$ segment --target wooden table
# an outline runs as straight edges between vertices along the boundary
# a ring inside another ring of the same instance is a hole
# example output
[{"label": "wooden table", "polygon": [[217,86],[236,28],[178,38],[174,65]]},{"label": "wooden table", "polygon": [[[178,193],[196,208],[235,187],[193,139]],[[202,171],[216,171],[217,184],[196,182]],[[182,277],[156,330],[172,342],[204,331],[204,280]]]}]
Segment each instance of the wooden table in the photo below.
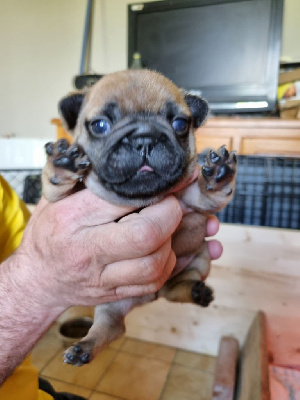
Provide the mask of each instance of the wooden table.
[{"label": "wooden table", "polygon": [[212,269],[207,281],[215,290],[215,300],[207,310],[191,304],[176,304],[161,300],[133,310],[127,317],[127,334],[133,337],[212,355],[217,355],[219,341],[222,336],[231,335],[235,336],[242,345],[255,315],[259,309],[265,312],[267,319],[268,342],[274,363],[284,365],[300,365],[299,341],[300,333],[300,231],[226,224],[222,224],[217,238],[223,243],[224,252],[221,258],[213,262]]}]

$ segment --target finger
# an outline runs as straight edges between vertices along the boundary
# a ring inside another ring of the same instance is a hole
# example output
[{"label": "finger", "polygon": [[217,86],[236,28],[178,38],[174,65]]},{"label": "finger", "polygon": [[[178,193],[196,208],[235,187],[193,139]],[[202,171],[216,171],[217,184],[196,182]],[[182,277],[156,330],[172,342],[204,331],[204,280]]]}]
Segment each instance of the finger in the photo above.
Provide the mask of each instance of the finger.
[{"label": "finger", "polygon": [[214,236],[219,230],[219,222],[218,218],[214,215],[209,215],[207,221],[206,229],[206,233],[205,236]]},{"label": "finger", "polygon": [[131,260],[120,261],[106,266],[102,273],[100,278],[101,286],[109,289],[119,287],[117,286],[136,285],[143,285],[152,283],[160,280],[164,272],[164,268],[171,251],[171,240],[169,239],[155,252],[147,256],[138,258]]},{"label": "finger", "polygon": [[216,240],[209,240],[207,243],[208,247],[208,251],[211,259],[214,260],[220,258],[223,252],[223,248],[220,242]]},{"label": "finger", "polygon": [[144,285],[136,285],[120,286],[116,288],[116,293],[119,298],[137,297],[155,293],[161,288],[170,276],[174,268],[176,261],[176,257],[173,251],[171,251],[168,257],[164,268],[164,272],[158,280]]},{"label": "finger", "polygon": [[89,233],[85,238],[92,247],[94,246],[93,251],[101,255],[101,264],[108,264],[119,261],[132,259],[145,256],[154,252],[172,235],[180,222],[182,217],[182,212],[178,201],[173,196],[169,196],[157,204],[147,207],[138,213],[135,213],[115,223],[107,224],[97,228],[91,229]]}]

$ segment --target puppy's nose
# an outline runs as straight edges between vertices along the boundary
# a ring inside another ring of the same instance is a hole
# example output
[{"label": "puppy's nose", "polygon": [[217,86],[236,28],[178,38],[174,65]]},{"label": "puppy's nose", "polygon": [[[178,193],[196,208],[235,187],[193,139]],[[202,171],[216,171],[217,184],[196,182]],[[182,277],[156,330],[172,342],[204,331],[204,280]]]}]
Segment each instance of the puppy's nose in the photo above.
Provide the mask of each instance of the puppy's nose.
[{"label": "puppy's nose", "polygon": [[146,136],[140,136],[138,137],[132,137],[130,141],[134,149],[135,149],[141,154],[139,155],[146,156],[146,157],[150,155],[155,145],[155,141],[152,137]]}]

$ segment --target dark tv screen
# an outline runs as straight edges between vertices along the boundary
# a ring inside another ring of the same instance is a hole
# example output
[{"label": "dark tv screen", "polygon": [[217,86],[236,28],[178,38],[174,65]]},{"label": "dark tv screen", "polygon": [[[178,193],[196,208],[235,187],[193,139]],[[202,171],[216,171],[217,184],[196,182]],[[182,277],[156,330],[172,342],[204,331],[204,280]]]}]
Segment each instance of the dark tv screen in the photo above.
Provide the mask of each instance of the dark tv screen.
[{"label": "dark tv screen", "polygon": [[276,100],[277,78],[279,65],[283,0],[219,0],[177,1],[173,0],[139,4],[139,9],[133,5],[129,6],[129,48],[128,61],[130,66],[133,52],[140,52],[143,66],[161,72],[179,86],[202,94],[211,103],[211,108],[217,112],[236,111],[255,111],[259,109],[269,110],[274,107]]}]

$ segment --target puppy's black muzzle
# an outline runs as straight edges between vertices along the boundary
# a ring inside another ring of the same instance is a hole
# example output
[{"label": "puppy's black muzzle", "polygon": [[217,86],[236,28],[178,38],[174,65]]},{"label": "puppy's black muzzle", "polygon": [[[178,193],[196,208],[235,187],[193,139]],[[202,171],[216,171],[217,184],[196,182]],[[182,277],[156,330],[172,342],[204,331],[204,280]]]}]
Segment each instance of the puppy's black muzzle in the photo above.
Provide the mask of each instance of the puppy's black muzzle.
[{"label": "puppy's black muzzle", "polygon": [[154,148],[158,141],[157,139],[149,136],[143,136],[139,137],[134,137],[129,139],[129,141],[134,149],[140,154],[143,159],[147,159],[152,156],[151,155],[154,149]]},{"label": "puppy's black muzzle", "polygon": [[112,145],[108,143],[97,169],[97,174],[100,180],[105,187],[123,196],[133,198],[141,198],[154,196],[166,191],[179,181],[187,165],[187,160],[184,152],[177,140],[172,128],[165,123],[159,124],[156,119],[153,123],[146,121],[141,121],[128,124],[126,127],[122,126],[121,132],[116,132],[114,137],[119,136],[117,140]]}]

